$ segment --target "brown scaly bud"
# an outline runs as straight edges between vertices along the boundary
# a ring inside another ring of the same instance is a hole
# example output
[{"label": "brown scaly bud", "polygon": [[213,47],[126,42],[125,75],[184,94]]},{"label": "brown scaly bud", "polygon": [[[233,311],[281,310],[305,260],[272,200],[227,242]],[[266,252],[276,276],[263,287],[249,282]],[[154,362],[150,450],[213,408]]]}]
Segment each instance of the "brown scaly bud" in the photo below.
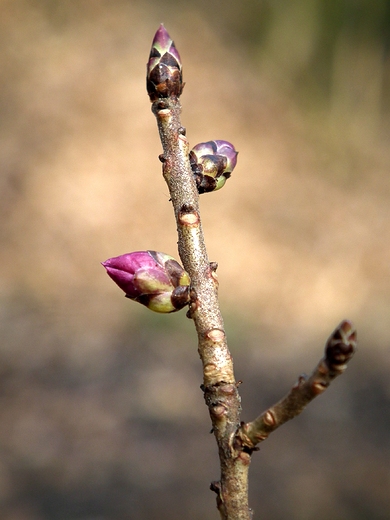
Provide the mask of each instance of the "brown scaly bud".
[{"label": "brown scaly bud", "polygon": [[180,56],[173,41],[162,24],[161,24],[154,37],[147,67],[147,91],[152,102],[162,98],[177,97],[181,95],[184,84],[182,80],[182,68]]},{"label": "brown scaly bud", "polygon": [[343,320],[328,339],[325,350],[325,361],[331,370],[343,371],[345,369],[346,365],[355,352],[357,347],[356,335],[356,331],[351,322],[347,320]]}]

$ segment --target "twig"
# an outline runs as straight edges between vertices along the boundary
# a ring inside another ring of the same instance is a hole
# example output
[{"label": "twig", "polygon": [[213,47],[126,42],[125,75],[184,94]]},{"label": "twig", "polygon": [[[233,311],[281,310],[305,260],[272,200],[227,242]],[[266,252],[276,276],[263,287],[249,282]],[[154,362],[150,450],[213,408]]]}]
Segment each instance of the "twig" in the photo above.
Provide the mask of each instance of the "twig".
[{"label": "twig", "polygon": [[253,421],[242,425],[237,433],[237,437],[246,449],[253,450],[258,443],[265,440],[274,430],[289,420],[300,414],[310,401],[325,391],[333,379],[344,372],[348,362],[356,351],[356,332],[351,322],[345,320],[339,325],[328,339],[325,350],[325,354],[316,367],[310,377],[302,375],[284,398],[264,412]]},{"label": "twig", "polygon": [[[179,99],[183,89],[181,65],[179,53],[164,27],[160,26],[153,42],[147,69],[147,88],[152,104],[152,110],[156,118],[164,153],[159,157],[163,164],[163,176],[168,186],[177,224],[179,253],[184,267],[191,279],[190,306],[187,316],[194,320],[198,336],[198,350],[203,366],[203,383],[201,387],[208,407],[219,451],[221,474],[220,481],[211,483],[211,489],[217,493],[217,504],[222,520],[251,520],[252,513],[248,506],[248,471],[252,453],[259,442],[265,440],[271,432],[288,420],[298,415],[311,400],[324,391],[335,377],[342,373],[356,349],[356,333],[349,321],[343,321],[328,340],[325,355],[309,378],[301,376],[288,395],[253,421],[246,424],[240,422],[241,402],[234,376],[232,356],[229,351],[218,299],[218,282],[216,274],[216,264],[209,261],[205,245],[199,208],[199,188],[204,191],[214,189],[213,179],[197,184],[190,163],[188,142],[180,120],[181,107]],[[230,174],[229,170],[225,179],[219,179],[222,185]]]},{"label": "twig", "polygon": [[[193,293],[189,315],[194,321],[198,336],[198,350],[203,366],[203,383],[202,387],[212,422],[212,428],[218,444],[221,467],[221,479],[218,485],[214,484],[212,488],[218,492],[218,500],[219,510],[223,519],[236,520],[250,520],[248,504],[248,468],[250,457],[244,452],[234,450],[233,439],[239,425],[240,399],[233,371],[233,361],[227,344],[223,321],[218,302],[218,282],[216,274],[216,264],[210,264],[205,245],[199,208],[199,195],[189,161],[189,146],[180,119],[181,107],[178,96],[172,93],[182,92],[181,80],[171,74],[170,95],[163,98],[154,96],[153,86],[148,83],[148,92],[152,91],[152,111],[156,117],[164,154],[159,158],[163,163],[163,175],[169,189],[177,224],[179,253],[184,267],[190,276]],[[151,74],[156,85],[161,85],[161,77],[157,77],[162,68],[160,59],[158,74]],[[172,54],[179,56],[174,48],[166,61],[171,61]],[[164,78],[165,84],[158,91],[166,87],[167,82]]]}]

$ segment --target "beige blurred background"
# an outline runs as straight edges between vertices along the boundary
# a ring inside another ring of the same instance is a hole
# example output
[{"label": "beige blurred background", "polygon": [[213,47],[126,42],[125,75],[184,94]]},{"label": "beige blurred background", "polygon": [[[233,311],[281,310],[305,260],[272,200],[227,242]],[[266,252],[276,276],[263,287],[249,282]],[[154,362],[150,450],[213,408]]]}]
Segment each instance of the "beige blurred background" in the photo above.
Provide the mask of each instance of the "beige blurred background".
[{"label": "beige blurred background", "polygon": [[378,520],[390,518],[389,368],[390,316],[390,53],[390,1],[292,0],[286,4],[263,0],[171,2],[103,0],[0,0],[0,262],[0,519],[9,520],[217,519],[214,496],[207,487],[219,474],[215,443],[199,386],[202,378],[193,326],[183,312],[167,316],[156,315],[126,299],[105,274],[100,261],[133,250],[157,249],[177,257],[175,224],[158,157],[161,147],[145,87],[145,67],[154,33],[163,21],[180,51],[184,67],[183,120],[191,145],[210,139],[229,139],[240,152],[236,169],[223,191],[201,196],[202,218],[210,260],[218,261],[221,304],[243,398],[243,420],[249,420],[282,396],[303,370],[309,372],[321,356],[325,340],[342,318],[352,319],[358,328],[359,352],[344,375],[299,418],[276,432],[252,459],[250,498],[257,519]]}]

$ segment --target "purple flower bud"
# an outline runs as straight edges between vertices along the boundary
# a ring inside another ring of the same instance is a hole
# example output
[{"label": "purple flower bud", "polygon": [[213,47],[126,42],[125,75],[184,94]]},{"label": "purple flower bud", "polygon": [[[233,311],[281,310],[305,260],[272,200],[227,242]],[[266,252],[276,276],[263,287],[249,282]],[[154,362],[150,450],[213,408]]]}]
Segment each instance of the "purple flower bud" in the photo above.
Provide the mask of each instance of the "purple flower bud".
[{"label": "purple flower bud", "polygon": [[181,267],[179,263],[170,256],[161,252],[151,251],[138,251],[111,258],[102,263],[110,277],[125,293],[127,297],[142,304],[155,312],[167,313],[179,310],[189,303],[189,293],[190,279],[188,273]]},{"label": "purple flower bud", "polygon": [[237,156],[238,154],[231,143],[221,140],[215,140],[197,144],[191,151],[189,156],[191,167],[194,174],[198,190],[200,194],[217,190],[223,187],[226,181],[230,176],[237,162]]},{"label": "purple flower bud", "polygon": [[180,56],[173,42],[162,23],[154,37],[147,67],[147,91],[152,102],[160,98],[177,97],[181,95],[184,85],[182,81],[182,68]]}]

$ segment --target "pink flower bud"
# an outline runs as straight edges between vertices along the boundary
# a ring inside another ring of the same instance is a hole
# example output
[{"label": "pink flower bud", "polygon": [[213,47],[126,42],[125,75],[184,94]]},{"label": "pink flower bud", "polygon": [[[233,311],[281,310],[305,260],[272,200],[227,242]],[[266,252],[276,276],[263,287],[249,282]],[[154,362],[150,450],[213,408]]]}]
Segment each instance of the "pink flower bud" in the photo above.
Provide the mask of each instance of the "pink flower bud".
[{"label": "pink flower bud", "polygon": [[189,303],[189,293],[190,279],[188,273],[181,267],[179,263],[170,256],[160,252],[152,251],[138,251],[111,258],[102,263],[110,277],[125,293],[127,297],[144,305],[153,311],[167,313],[179,310]]}]

